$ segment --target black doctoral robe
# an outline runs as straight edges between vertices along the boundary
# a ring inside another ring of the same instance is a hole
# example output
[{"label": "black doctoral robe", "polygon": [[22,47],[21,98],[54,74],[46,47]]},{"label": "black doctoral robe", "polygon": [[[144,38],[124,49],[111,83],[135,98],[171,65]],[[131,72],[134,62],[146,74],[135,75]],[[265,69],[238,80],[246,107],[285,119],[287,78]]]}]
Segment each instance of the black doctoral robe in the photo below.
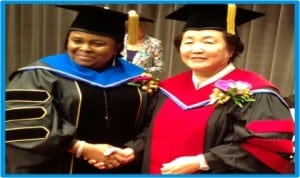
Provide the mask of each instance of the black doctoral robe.
[{"label": "black doctoral robe", "polygon": [[[102,71],[93,71],[77,65],[65,54],[43,58],[31,65],[17,71],[9,83],[6,90],[6,173],[140,173],[141,163],[144,145],[144,138],[152,112],[155,95],[150,95],[142,90],[137,86],[127,84],[134,78],[140,75],[144,70],[121,59],[118,60],[115,67],[109,67]],[[120,147],[132,147],[136,154],[136,160],[130,164],[114,170],[102,171],[90,165],[82,158],[78,159],[67,151],[78,139],[93,143],[105,143]]]}]

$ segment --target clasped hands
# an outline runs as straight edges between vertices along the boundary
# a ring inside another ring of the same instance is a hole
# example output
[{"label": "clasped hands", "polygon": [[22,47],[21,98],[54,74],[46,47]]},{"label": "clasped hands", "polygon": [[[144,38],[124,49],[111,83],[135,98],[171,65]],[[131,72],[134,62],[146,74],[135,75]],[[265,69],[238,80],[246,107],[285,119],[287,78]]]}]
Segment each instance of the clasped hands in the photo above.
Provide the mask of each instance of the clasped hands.
[{"label": "clasped hands", "polygon": [[135,159],[134,150],[131,148],[124,148],[124,149],[107,144],[89,144],[87,145],[86,145],[83,151],[83,156],[86,161],[90,164],[99,169],[104,170],[114,169],[126,164],[127,164]]}]

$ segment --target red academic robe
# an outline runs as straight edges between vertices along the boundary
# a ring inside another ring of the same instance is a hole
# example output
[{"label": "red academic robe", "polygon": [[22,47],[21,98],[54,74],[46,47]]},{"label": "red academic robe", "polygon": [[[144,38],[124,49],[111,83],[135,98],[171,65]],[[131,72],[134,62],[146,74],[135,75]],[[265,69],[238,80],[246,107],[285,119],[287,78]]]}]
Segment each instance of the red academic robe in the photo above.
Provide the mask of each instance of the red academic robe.
[{"label": "red academic robe", "polygon": [[[162,97],[162,104],[158,105],[157,112],[152,122],[148,143],[148,147],[145,152],[144,168],[144,172],[154,174],[160,174],[160,169],[162,165],[182,156],[191,156],[200,154],[204,154],[209,165],[210,169],[207,173],[242,173],[246,172],[261,173],[286,172],[290,164],[288,159],[292,152],[293,145],[291,141],[294,127],[291,115],[275,86],[255,73],[238,69],[236,69],[222,78],[222,80],[236,80],[248,82],[252,85],[252,90],[257,92],[254,93],[255,102],[245,104],[243,108],[237,106],[231,101],[216,107],[212,104],[208,104],[209,97],[214,87],[214,83],[208,85],[198,90],[195,89],[191,79],[193,75],[191,71],[185,72],[161,82],[161,89],[164,94]],[[261,146],[269,143],[278,146],[272,150]],[[273,128],[277,125],[283,126],[281,128],[277,127]]]}]

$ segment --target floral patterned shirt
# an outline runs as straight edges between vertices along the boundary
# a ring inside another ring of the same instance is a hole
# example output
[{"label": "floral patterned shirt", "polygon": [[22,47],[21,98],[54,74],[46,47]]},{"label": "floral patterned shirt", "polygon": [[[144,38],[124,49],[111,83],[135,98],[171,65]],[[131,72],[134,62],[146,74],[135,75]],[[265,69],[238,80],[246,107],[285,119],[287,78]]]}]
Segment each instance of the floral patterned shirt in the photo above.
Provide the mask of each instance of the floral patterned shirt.
[{"label": "floral patterned shirt", "polygon": [[[144,68],[146,72],[150,73],[155,76],[156,76],[160,75],[163,71],[163,67],[164,63],[163,58],[163,51],[162,42],[159,40],[153,37],[146,35],[141,46],[135,55],[132,60],[132,63]],[[126,48],[127,50],[127,43],[126,45],[127,39],[127,34],[125,35],[124,44],[124,49],[122,52],[122,54],[127,61],[127,57],[128,59]]]}]

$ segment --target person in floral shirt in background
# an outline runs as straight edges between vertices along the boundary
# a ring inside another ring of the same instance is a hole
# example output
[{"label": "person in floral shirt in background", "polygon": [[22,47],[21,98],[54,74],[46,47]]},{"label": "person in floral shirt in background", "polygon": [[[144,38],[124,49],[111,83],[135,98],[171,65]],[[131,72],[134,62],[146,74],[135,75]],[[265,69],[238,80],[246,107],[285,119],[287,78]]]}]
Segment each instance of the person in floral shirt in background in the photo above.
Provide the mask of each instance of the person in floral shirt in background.
[{"label": "person in floral shirt in background", "polygon": [[254,72],[236,68],[232,62],[243,51],[244,46],[236,32],[236,27],[265,14],[239,8],[233,4],[217,4],[212,5],[208,4],[198,5],[185,5],[165,17],[169,19],[187,21],[182,32],[174,41],[183,62],[190,70],[164,80],[160,84],[160,101],[155,110],[150,128],[145,150],[143,168],[144,173],[156,174],[239,173],[290,173],[294,172],[292,163],[294,123],[288,107],[276,86]]},{"label": "person in floral shirt in background", "polygon": [[[139,18],[137,33],[137,39],[136,43],[132,44],[131,45],[128,41],[128,34],[129,33],[125,34],[124,41],[124,48],[121,54],[123,55],[126,60],[145,69],[145,72],[155,77],[159,77],[160,73],[161,75],[163,71],[164,62],[163,57],[163,50],[162,41],[147,34],[148,28],[149,30],[150,23],[154,23],[153,19],[149,19],[141,16]],[[126,27],[128,31],[128,20],[125,24]]]}]

